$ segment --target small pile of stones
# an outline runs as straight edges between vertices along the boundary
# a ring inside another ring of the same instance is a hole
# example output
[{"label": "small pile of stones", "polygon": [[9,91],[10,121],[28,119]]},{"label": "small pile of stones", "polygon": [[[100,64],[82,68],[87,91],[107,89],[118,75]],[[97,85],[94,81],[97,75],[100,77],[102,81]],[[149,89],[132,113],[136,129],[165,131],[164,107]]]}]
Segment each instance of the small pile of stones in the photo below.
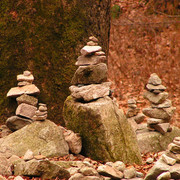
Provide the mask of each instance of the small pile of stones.
[{"label": "small pile of stones", "polygon": [[167,149],[166,151],[162,153],[161,157],[159,159],[152,168],[147,174],[145,178],[145,180],[157,179],[158,180],[180,179],[180,137],[175,137],[172,143],[169,144]]},{"label": "small pile of stones", "polygon": [[166,87],[161,84],[163,82],[162,81],[158,76],[156,73],[152,73],[150,77],[146,86],[147,91],[144,93],[144,97],[151,102],[151,107],[147,108],[144,108],[143,111],[144,114],[149,117],[147,120],[147,126],[149,130],[155,130],[161,133],[161,134],[165,134],[166,132],[171,131],[170,122],[172,115],[173,115],[176,108],[172,106],[171,100],[167,99],[168,98],[168,94],[166,91],[165,93]]},{"label": "small pile of stones", "polygon": [[126,114],[126,116],[130,123],[134,126],[133,124],[139,124],[144,121],[145,117],[146,116],[142,113],[139,113],[140,111],[139,107],[138,109],[136,103],[137,103],[136,100],[132,99],[129,99],[128,102],[128,110]]},{"label": "small pile of stones", "polygon": [[77,101],[86,102],[91,102],[89,101],[95,100],[102,97],[110,95],[110,87],[111,83],[107,81],[107,71],[106,58],[105,54],[102,50],[102,49],[103,48],[98,45],[98,40],[96,37],[92,36],[90,37],[89,38],[90,42],[87,42],[87,45],[82,48],[80,52],[81,52],[81,56],[79,56],[75,65],[79,66],[74,75],[71,82],[72,86],[70,86],[71,96],[77,100]]},{"label": "small pile of stones", "polygon": [[[6,120],[6,124],[8,128],[12,131],[15,131],[33,122],[34,120],[33,118],[35,114],[38,114],[38,119],[47,118],[47,108],[46,106],[46,111],[44,112],[37,111],[38,100],[36,96],[36,95],[40,93],[40,90],[33,84],[34,78],[33,74],[29,71],[28,72],[27,70],[22,73],[24,74],[17,75],[18,86],[10,89],[8,93],[7,92],[7,97],[15,97],[17,102],[18,106],[15,113],[17,115],[13,116],[12,116]],[[39,114],[44,114],[40,117],[39,118]],[[41,104],[40,107],[43,106],[43,107],[45,106]]]},{"label": "small pile of stones", "polygon": [[35,114],[32,119],[35,121],[43,121],[47,119],[47,105],[42,103],[39,103],[39,107],[37,111],[35,111]]}]

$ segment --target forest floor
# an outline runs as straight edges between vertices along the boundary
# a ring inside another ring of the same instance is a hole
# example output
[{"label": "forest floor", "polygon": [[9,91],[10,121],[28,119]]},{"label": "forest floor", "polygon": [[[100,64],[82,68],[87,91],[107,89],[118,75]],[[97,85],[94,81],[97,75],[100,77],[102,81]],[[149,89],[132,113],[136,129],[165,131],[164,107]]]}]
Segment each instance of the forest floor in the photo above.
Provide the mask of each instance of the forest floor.
[{"label": "forest floor", "polygon": [[114,89],[114,95],[117,99],[121,108],[126,112],[127,110],[127,100],[132,98],[137,100],[137,105],[141,110],[145,107],[151,106],[149,102],[143,98],[144,88],[151,74],[156,73],[162,80],[162,84],[167,88],[166,90],[169,94],[169,98],[176,109],[174,116],[172,117],[171,124],[180,127],[180,59],[180,5],[166,2],[156,1],[128,0],[124,1],[118,0],[113,0],[112,3],[113,14],[112,14],[110,38],[108,61],[109,79],[112,83],[112,89]]}]

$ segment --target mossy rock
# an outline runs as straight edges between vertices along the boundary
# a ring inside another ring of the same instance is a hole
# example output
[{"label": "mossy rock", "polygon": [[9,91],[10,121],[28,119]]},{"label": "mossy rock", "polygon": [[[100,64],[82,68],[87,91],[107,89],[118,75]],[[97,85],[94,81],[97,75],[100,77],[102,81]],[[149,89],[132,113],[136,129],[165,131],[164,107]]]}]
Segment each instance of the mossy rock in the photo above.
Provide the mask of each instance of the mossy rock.
[{"label": "mossy rock", "polygon": [[83,144],[82,153],[85,155],[95,160],[108,161],[115,161],[120,160],[126,163],[134,163],[141,164],[141,157],[137,143],[136,135],[135,134],[127,120],[122,110],[115,105],[110,97],[105,97],[89,103],[84,103],[78,102],[70,96],[66,99],[64,104],[63,113],[64,119],[67,127],[77,133],[79,133],[82,138],[82,146]]}]

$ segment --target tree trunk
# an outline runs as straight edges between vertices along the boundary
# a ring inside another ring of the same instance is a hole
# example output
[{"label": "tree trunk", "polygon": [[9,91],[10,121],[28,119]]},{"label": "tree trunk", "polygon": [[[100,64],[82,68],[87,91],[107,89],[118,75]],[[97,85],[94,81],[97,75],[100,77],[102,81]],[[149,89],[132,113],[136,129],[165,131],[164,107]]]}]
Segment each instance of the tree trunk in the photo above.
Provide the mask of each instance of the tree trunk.
[{"label": "tree trunk", "polygon": [[87,41],[89,36],[94,35],[99,39],[99,43],[107,54],[108,48],[110,24],[110,0],[55,0],[36,0],[31,1],[27,0],[23,1],[24,0],[0,0],[0,6],[0,73],[0,104],[1,108],[0,113],[0,123],[4,123],[8,117],[15,114],[15,110],[17,106],[15,99],[10,99],[6,98],[6,94],[11,87],[17,86],[16,74],[22,74],[24,70],[30,70],[33,74],[35,78],[34,84],[40,89],[39,102],[46,103],[48,106],[48,118],[57,123],[64,124],[62,117],[62,112],[63,102],[69,94],[69,90],[70,82],[76,68],[74,64],[78,55],[80,54],[80,50]]}]

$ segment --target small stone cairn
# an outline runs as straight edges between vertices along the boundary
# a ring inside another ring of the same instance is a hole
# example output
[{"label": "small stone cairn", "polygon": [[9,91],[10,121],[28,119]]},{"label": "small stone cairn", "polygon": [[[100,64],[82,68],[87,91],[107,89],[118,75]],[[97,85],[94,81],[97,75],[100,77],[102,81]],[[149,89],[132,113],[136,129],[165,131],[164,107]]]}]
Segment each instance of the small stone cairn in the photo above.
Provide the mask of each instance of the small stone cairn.
[{"label": "small stone cairn", "polygon": [[43,120],[47,119],[47,105],[42,103],[39,103],[39,107],[37,111],[35,111],[35,114],[32,119],[36,121],[45,121]]},{"label": "small stone cairn", "polygon": [[126,114],[126,116],[128,120],[131,124],[134,129],[137,130],[137,124],[140,124],[145,119],[145,115],[143,113],[139,113],[140,109],[138,107],[137,109],[136,100],[132,99],[129,99],[128,102],[128,110]]},{"label": "small stone cairn", "polygon": [[[11,117],[6,120],[6,124],[9,129],[13,131],[15,131],[23,127],[28,124],[32,123],[34,119],[35,120],[42,120],[43,118],[45,119],[47,118],[47,107],[41,103],[38,111],[37,110],[38,99],[35,97],[34,96],[40,93],[40,90],[33,84],[34,78],[34,77],[31,73],[31,72],[26,70],[26,71],[23,72],[23,74],[17,75],[18,87],[15,87],[11,88],[7,94],[7,97],[15,97],[18,104],[18,106],[16,110],[16,115]],[[37,115],[36,118],[33,119],[34,115]],[[46,109],[45,111],[41,110],[40,109],[44,109],[42,108]]]},{"label": "small stone cairn", "polygon": [[147,108],[144,108],[143,111],[144,114],[149,117],[147,120],[147,126],[149,130],[155,130],[161,133],[161,134],[165,134],[166,132],[171,131],[170,125],[170,121],[173,114],[176,108],[172,106],[171,100],[167,99],[168,97],[168,93],[163,91],[167,90],[166,89],[166,87],[161,84],[162,82],[161,80],[156,73],[152,73],[150,77],[146,86],[147,90],[144,94],[144,97],[151,102],[151,107]]},{"label": "small stone cairn", "polygon": [[102,50],[102,49],[103,48],[98,45],[98,39],[93,36],[89,37],[90,42],[87,42],[87,45],[82,48],[80,52],[81,52],[81,56],[79,56],[75,65],[79,66],[74,75],[71,82],[72,86],[70,86],[71,96],[77,100],[83,102],[89,102],[93,100],[95,100],[102,97],[110,95],[110,87],[111,83],[107,81],[107,65],[105,64],[106,60],[106,58],[105,54]]},{"label": "small stone cairn", "polygon": [[162,154],[160,158],[150,170],[147,174],[145,178],[145,180],[158,179],[156,180],[171,179],[180,179],[180,137],[175,137],[172,143],[169,144],[167,150],[164,152]]}]

